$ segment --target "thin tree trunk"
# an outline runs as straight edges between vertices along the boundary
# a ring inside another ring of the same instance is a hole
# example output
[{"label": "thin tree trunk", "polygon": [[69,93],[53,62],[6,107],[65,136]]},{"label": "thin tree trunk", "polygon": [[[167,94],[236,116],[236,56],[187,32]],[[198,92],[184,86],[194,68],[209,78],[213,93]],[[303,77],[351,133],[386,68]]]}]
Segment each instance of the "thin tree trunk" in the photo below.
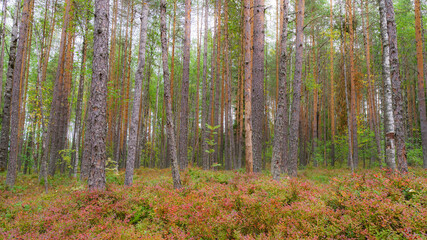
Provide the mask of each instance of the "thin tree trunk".
[{"label": "thin tree trunk", "polygon": [[82,58],[79,83],[77,100],[76,109],[76,117],[74,129],[73,140],[73,145],[75,146],[73,155],[75,160],[73,161],[74,165],[72,166],[73,176],[75,179],[77,176],[77,171],[79,163],[80,140],[81,138],[81,129],[82,107],[83,97],[85,77],[86,68],[87,50],[88,41],[87,36],[89,24],[89,15],[86,16],[83,44],[82,51]]},{"label": "thin tree trunk", "polygon": [[135,93],[133,101],[132,115],[131,119],[129,135],[128,154],[126,168],[125,180],[124,185],[131,186],[133,182],[133,175],[135,163],[137,144],[139,116],[140,116],[142,84],[144,76],[146,44],[147,40],[147,33],[148,11],[148,3],[144,1],[142,8],[141,22],[140,37],[139,54],[138,59],[139,59],[138,66],[137,70],[135,74]]},{"label": "thin tree trunk", "polygon": [[[348,141],[348,162],[350,166],[352,173],[354,172],[354,164],[352,151],[353,147],[352,134],[352,126],[351,121],[352,123],[351,115],[350,104],[348,89],[347,67],[346,60],[346,37],[342,35],[346,34],[342,32],[341,35],[342,43],[342,51],[343,69],[344,83],[345,83],[344,87],[345,91],[346,113],[347,113],[347,129],[348,135],[347,133]],[[344,26],[344,20],[340,23]]]},{"label": "thin tree trunk", "polygon": [[[156,101],[154,117],[152,127],[153,128],[151,134],[151,143],[152,141],[150,152],[150,164],[153,168],[155,165],[155,164],[156,163],[152,162],[154,157],[156,141],[157,129],[156,130],[157,122],[158,110],[159,94],[160,76],[160,71],[158,75],[158,77],[156,91]],[[155,159],[154,160],[155,162]]]},{"label": "thin tree trunk", "polygon": [[[117,36],[116,35],[118,11],[118,0],[114,0],[113,5],[113,16],[111,32],[111,38],[109,60],[109,83],[113,85],[117,90],[117,78],[114,76],[116,75],[114,71],[116,56],[116,40]],[[114,105],[116,105],[115,101],[115,97],[111,95],[111,91],[107,94],[109,98],[107,103],[108,119],[107,147],[108,145],[112,152],[114,150],[114,144],[113,139],[115,127],[115,117],[116,113]]]},{"label": "thin tree trunk", "polygon": [[[316,49],[316,43],[314,38],[314,34],[313,32],[312,39],[312,51],[313,71],[313,76],[315,84],[314,90],[313,93],[313,108],[312,129],[312,144],[313,164],[316,168],[318,164],[315,155],[317,150],[318,132],[318,86],[318,66],[317,68],[318,63]],[[314,28],[313,26],[313,30],[314,32]]]},{"label": "thin tree trunk", "polygon": [[66,76],[69,70],[67,68],[70,60],[70,57],[72,38],[70,34],[72,31],[70,29],[73,16],[73,12],[71,4],[72,0],[66,0],[66,7],[64,11],[64,16],[62,28],[59,52],[59,60],[57,68],[52,98],[51,111],[49,118],[48,131],[48,148],[47,150],[49,155],[48,174],[52,176],[55,174],[57,161],[60,157],[59,151],[64,148],[64,144],[63,139],[66,137],[64,131],[64,120],[67,121],[64,117],[65,112],[68,112],[68,92],[66,88]]},{"label": "thin tree trunk", "polygon": [[200,114],[199,107],[199,97],[200,75],[200,59],[201,37],[201,30],[199,22],[200,22],[200,13],[199,4],[197,4],[197,61],[197,69],[196,90],[196,96],[195,117],[195,132],[193,148],[193,154],[192,161],[196,164],[199,157],[199,141],[200,143],[199,136],[199,112]]},{"label": "thin tree trunk", "polygon": [[[376,118],[375,108],[374,91],[374,85],[371,72],[371,58],[370,45],[369,22],[368,7],[368,3],[369,2],[365,1],[365,12],[363,6],[361,7],[362,11],[362,25],[365,37],[365,50],[367,70],[368,91],[367,96],[368,100],[369,118],[370,129],[374,132],[375,137],[376,138],[372,140],[375,141],[376,150],[377,158],[379,157],[381,152],[380,139],[377,128],[378,128],[378,122]],[[365,15],[366,13],[367,23],[365,28],[365,26]]]},{"label": "thin tree trunk", "polygon": [[[287,137],[288,125],[287,110],[288,106],[287,99],[287,62],[287,52],[286,45],[287,47],[288,25],[288,20],[289,4],[288,0],[284,0],[282,8],[282,13],[283,19],[281,32],[280,53],[279,87],[277,108],[276,112],[274,128],[273,150],[272,155],[271,170],[274,180],[279,180],[281,171],[281,164],[282,166],[287,162]],[[282,149],[282,147],[286,149],[284,152]]]},{"label": "thin tree trunk", "polygon": [[[212,126],[215,127],[220,124],[220,103],[221,87],[222,87],[220,79],[221,65],[221,6],[221,0],[216,0],[215,16],[216,20],[216,24],[214,24],[216,33],[216,52],[215,54],[216,60],[215,66],[216,64],[215,71],[211,74],[215,74],[215,90],[214,98],[213,119]],[[213,138],[216,143],[214,147],[215,149],[212,160],[214,164],[219,162],[220,148],[222,144],[221,139],[221,131],[217,132],[217,137],[213,136]]]},{"label": "thin tree trunk", "polygon": [[252,34],[251,29],[251,15],[250,0],[244,0],[245,32],[245,94],[245,149],[246,173],[253,173],[253,162],[252,123],[252,111],[252,83],[251,46],[251,38]]},{"label": "thin tree trunk", "polygon": [[420,4],[420,0],[415,0],[415,24],[416,42],[417,58],[418,80],[417,96],[418,98],[418,105],[420,117],[420,121],[421,135],[423,150],[423,168],[427,170],[427,123],[425,97],[425,90],[424,92],[425,87],[424,70],[425,70],[423,65],[424,61],[423,56],[423,40],[421,32],[421,19]]},{"label": "thin tree trunk", "polygon": [[304,21],[304,0],[298,0],[297,15],[296,31],[296,35],[295,46],[296,50],[295,69],[293,87],[293,98],[291,120],[290,128],[289,147],[289,157],[288,174],[293,177],[296,177],[297,173],[298,154],[298,138],[300,118],[300,109],[301,93],[302,75],[303,47],[304,35],[303,31]]},{"label": "thin tree trunk", "polygon": [[166,0],[161,0],[160,6],[161,18],[160,22],[161,28],[161,34],[162,56],[162,60],[164,80],[164,100],[166,104],[166,124],[168,136],[168,142],[170,154],[172,161],[172,170],[173,184],[175,189],[181,188],[181,183],[176,148],[174,128],[172,112],[172,101],[170,89],[171,85],[169,77],[168,60],[167,42],[166,15]]},{"label": "thin tree trunk", "polygon": [[[52,7],[52,16],[50,34],[48,38],[48,44],[45,50],[46,40],[46,34],[47,36],[46,28],[47,22],[44,23],[43,28],[43,38],[41,41],[41,54],[40,59],[38,64],[37,83],[36,87],[38,95],[38,106],[40,113],[41,125],[43,130],[42,139],[42,144],[40,158],[40,163],[39,182],[44,182],[45,190],[46,194],[48,191],[47,166],[48,150],[47,151],[48,137],[46,118],[44,112],[44,105],[42,89],[43,89],[43,83],[45,82],[48,63],[49,61],[50,51],[53,37],[53,33],[56,20],[55,16],[56,10],[56,0]],[[49,1],[46,2],[46,9],[49,5]],[[47,19],[47,9],[45,15],[45,19]]]},{"label": "thin tree trunk", "polygon": [[181,103],[180,118],[179,151],[179,163],[180,169],[186,169],[188,166],[187,148],[188,146],[188,117],[189,113],[188,106],[189,82],[189,74],[190,56],[191,34],[191,0],[185,0],[185,26],[184,24],[185,31],[184,36],[183,59],[183,70],[181,92]]},{"label": "thin tree trunk", "polygon": [[202,122],[201,120],[202,136],[202,165],[204,170],[209,169],[209,156],[207,152],[208,148],[207,140],[209,137],[209,133],[207,127],[209,111],[207,102],[208,100],[208,93],[207,88],[208,90],[207,79],[207,60],[208,54],[207,56],[208,40],[208,23],[209,9],[208,11],[209,5],[208,0],[205,0],[204,6],[205,10],[204,21],[204,39],[203,62],[203,72],[202,95]]},{"label": "thin tree trunk", "polygon": [[356,91],[355,80],[355,71],[354,48],[354,38],[353,13],[352,0],[348,0],[346,4],[348,8],[347,11],[350,42],[349,50],[350,64],[350,110],[351,114],[352,134],[352,142],[353,140],[352,148],[353,162],[354,168],[358,168],[358,156],[357,121]]},{"label": "thin tree trunk", "polygon": [[331,165],[334,166],[335,164],[335,100],[334,79],[334,55],[333,38],[334,40],[333,33],[333,5],[332,0],[330,0],[330,94],[330,111],[329,115],[331,124]]}]

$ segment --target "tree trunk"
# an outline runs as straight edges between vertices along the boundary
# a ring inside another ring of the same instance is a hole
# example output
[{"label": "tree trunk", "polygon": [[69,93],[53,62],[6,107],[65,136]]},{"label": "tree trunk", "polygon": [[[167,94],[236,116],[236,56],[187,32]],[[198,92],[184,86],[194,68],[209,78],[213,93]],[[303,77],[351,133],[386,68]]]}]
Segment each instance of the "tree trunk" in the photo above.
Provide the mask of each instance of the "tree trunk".
[{"label": "tree trunk", "polygon": [[135,93],[133,101],[132,115],[131,119],[129,135],[128,154],[126,168],[125,180],[124,185],[131,186],[133,182],[133,175],[135,163],[135,159],[137,146],[138,128],[141,104],[141,100],[142,84],[144,76],[145,60],[145,56],[147,37],[148,8],[148,3],[144,1],[142,8],[140,38],[138,62],[138,66],[137,70],[135,74]]},{"label": "tree trunk", "polygon": [[[314,33],[313,31],[312,40],[312,58],[313,64],[313,76],[315,84],[314,90],[313,93],[313,108],[312,129],[312,146],[313,162],[313,166],[317,167],[318,163],[317,164],[316,153],[317,149],[318,133],[318,84],[318,63],[316,49],[316,43],[314,37]],[[314,32],[314,28],[313,26],[313,30]]]},{"label": "tree trunk", "polygon": [[3,91],[3,67],[4,57],[5,45],[5,41],[6,31],[5,33],[7,7],[7,0],[4,0],[3,3],[3,12],[2,21],[0,27],[0,43],[1,47],[0,60],[0,104],[1,106],[3,94],[2,89]]},{"label": "tree trunk", "polygon": [[[288,109],[287,96],[287,51],[286,51],[288,31],[288,20],[289,4],[288,0],[284,0],[282,8],[282,14],[283,18],[281,34],[280,51],[279,79],[279,87],[277,108],[276,112],[274,128],[273,150],[272,155],[271,170],[274,180],[279,180],[281,171],[281,165],[283,166],[285,162],[287,162],[287,136],[288,126],[287,107]],[[282,147],[286,149],[284,152],[282,149]]]},{"label": "tree trunk", "polygon": [[[381,153],[380,136],[379,137],[378,127],[379,129],[378,122],[376,116],[375,110],[374,85],[371,72],[371,58],[370,45],[369,22],[368,7],[368,3],[369,2],[365,1],[365,11],[363,10],[363,6],[361,7],[362,11],[362,26],[364,30],[365,40],[364,45],[365,43],[365,50],[367,70],[368,91],[367,96],[368,100],[369,118],[370,129],[374,132],[375,138],[375,142],[377,158],[378,159]],[[367,24],[365,24],[365,15],[366,13]]]},{"label": "tree trunk", "polygon": [[179,163],[180,169],[186,169],[188,166],[187,148],[188,144],[188,117],[189,113],[188,108],[189,79],[190,50],[191,40],[191,0],[185,0],[185,26],[184,24],[185,31],[184,36],[183,59],[183,71],[181,91],[181,105],[180,118],[179,151]]},{"label": "tree trunk", "polygon": [[254,172],[260,172],[262,167],[262,152],[264,109],[264,38],[264,0],[254,0],[254,23],[253,30],[254,28],[253,37],[254,41],[253,48],[253,64],[252,99],[252,124],[253,136],[252,134],[253,142],[253,150]]},{"label": "tree trunk", "polygon": [[197,161],[199,157],[199,141],[200,143],[199,136],[199,112],[200,114],[199,107],[199,98],[200,76],[200,55],[201,41],[201,37],[200,18],[200,13],[199,4],[197,4],[197,61],[197,71],[196,88],[196,92],[195,121],[195,131],[193,147],[193,157],[191,158],[193,163],[197,164]]},{"label": "tree trunk", "polygon": [[397,165],[399,171],[403,173],[408,171],[407,161],[406,156],[406,147],[405,138],[406,128],[404,120],[404,106],[401,87],[401,83],[399,67],[399,62],[397,40],[397,34],[395,16],[393,2],[392,0],[385,0],[388,37],[389,37],[390,65],[390,70],[392,89],[394,119],[395,121],[395,137]]},{"label": "tree trunk", "polygon": [[87,15],[86,18],[84,35],[82,51],[82,58],[79,83],[77,100],[76,109],[76,117],[74,131],[73,140],[73,144],[75,147],[75,152],[73,153],[74,159],[74,165],[72,166],[73,176],[75,179],[77,176],[77,172],[79,161],[80,140],[81,138],[81,127],[82,107],[84,87],[86,67],[87,51],[87,41],[88,41],[87,37],[89,21],[89,15]]},{"label": "tree trunk", "polygon": [[[212,72],[212,74],[215,74],[215,93],[211,95],[215,97],[211,98],[214,99],[213,104],[213,115],[210,117],[213,117],[212,127],[217,127],[220,123],[220,107],[221,83],[220,79],[221,65],[221,7],[221,0],[216,0],[216,6],[214,15],[216,20],[214,26],[216,33],[215,41],[216,41],[214,57],[216,57],[215,67],[215,71]],[[217,163],[219,162],[218,158],[220,153],[220,147],[222,144],[220,140],[221,136],[221,132],[217,131],[217,136],[212,136],[212,139],[214,139],[215,145],[213,146],[215,150],[212,157],[212,163]]]},{"label": "tree trunk", "polygon": [[64,149],[64,141],[66,137],[66,133],[64,128],[69,119],[65,116],[68,112],[68,99],[67,78],[68,73],[73,70],[66,69],[70,64],[70,54],[72,50],[72,34],[73,30],[70,30],[73,16],[72,4],[72,0],[66,0],[66,7],[64,11],[64,17],[63,21],[59,52],[59,60],[57,68],[52,98],[51,111],[49,118],[48,131],[48,148],[47,150],[49,155],[48,174],[52,176],[55,174],[57,161],[60,157],[59,151]]},{"label": "tree trunk", "polygon": [[252,122],[251,117],[252,119],[252,83],[251,46],[251,38],[252,34],[251,29],[251,13],[250,0],[244,0],[245,32],[245,94],[245,149],[246,173],[253,173],[253,156]]},{"label": "tree trunk", "polygon": [[15,61],[15,65],[13,73],[13,77],[12,92],[11,102],[10,125],[11,125],[10,132],[13,133],[10,137],[10,151],[9,160],[6,179],[6,183],[9,187],[13,187],[15,183],[17,171],[18,146],[19,134],[18,136],[19,114],[20,84],[23,74],[23,67],[25,64],[25,58],[24,51],[27,44],[29,23],[29,18],[33,9],[31,8],[33,7],[32,0],[25,0],[24,3],[23,10],[21,18],[21,22],[19,26],[19,40],[17,47],[17,52]]},{"label": "tree trunk", "polygon": [[331,124],[331,165],[334,166],[335,164],[335,100],[334,79],[334,50],[333,43],[334,39],[333,34],[333,5],[332,0],[330,0],[330,111],[329,115]]},{"label": "tree trunk", "polygon": [[383,50],[382,67],[382,74],[385,87],[384,95],[385,101],[385,118],[386,156],[385,160],[388,167],[394,170],[396,169],[395,156],[395,125],[393,112],[392,91],[390,72],[389,42],[389,37],[387,31],[386,9],[385,0],[379,0],[380,22],[382,42]]},{"label": "tree trunk", "polygon": [[160,71],[157,75],[158,77],[156,91],[156,100],[155,111],[153,121],[153,125],[152,123],[153,129],[151,133],[151,140],[150,159],[150,163],[151,167],[154,167],[155,165],[155,158],[153,163],[152,163],[154,156],[156,142],[157,128],[156,130],[157,122],[158,109],[159,95],[160,76]]},{"label": "tree trunk", "polygon": [[207,127],[209,111],[207,102],[208,100],[208,93],[207,88],[208,90],[207,75],[207,60],[208,54],[207,56],[208,40],[208,15],[209,17],[208,9],[209,5],[208,0],[205,0],[204,6],[205,10],[204,21],[204,39],[203,62],[203,72],[202,95],[202,119],[201,124],[202,132],[201,136],[202,146],[201,152],[202,156],[202,165],[204,170],[209,169],[209,156],[207,152],[208,148],[207,140],[209,137],[209,133]]},{"label": "tree trunk", "polygon": [[347,11],[350,42],[349,50],[350,72],[350,110],[351,114],[352,134],[352,155],[354,168],[358,168],[358,142],[357,135],[358,137],[357,130],[357,109],[356,98],[355,73],[354,47],[354,30],[353,13],[352,0],[348,0],[347,4],[348,8]]},{"label": "tree trunk", "polygon": [[423,40],[421,32],[421,19],[420,0],[415,0],[415,24],[416,42],[417,58],[418,80],[417,97],[418,95],[418,105],[420,117],[420,121],[421,135],[423,150],[423,168],[427,170],[427,122],[425,98],[425,87],[424,70],[425,70],[423,65],[424,61],[423,56]]},{"label": "tree trunk", "polygon": [[[8,68],[6,78],[6,83],[2,119],[0,138],[0,172],[5,171],[7,167],[8,153],[9,141],[9,137],[11,110],[10,111],[12,93],[14,68],[16,67],[15,63],[16,53],[16,49],[18,41],[18,19],[19,11],[17,10],[14,19],[14,23],[11,34],[11,40],[9,53],[9,57]],[[18,7],[16,9],[19,9],[19,5]]]},{"label": "tree trunk", "polygon": [[170,84],[168,64],[167,38],[166,19],[166,0],[161,0],[160,6],[161,18],[160,22],[161,28],[161,37],[162,53],[162,57],[164,84],[164,101],[166,104],[166,124],[168,136],[168,144],[170,145],[169,149],[170,153],[169,153],[172,160],[172,170],[173,184],[175,189],[181,188],[181,183],[178,163],[176,147],[175,139],[174,126],[172,112],[172,101],[170,89]]},{"label": "tree trunk", "polygon": [[105,141],[106,137],[106,107],[108,72],[108,64],[109,12],[109,0],[95,0],[94,36],[92,77],[90,103],[88,124],[89,126],[87,134],[89,135],[90,147],[85,157],[89,163],[89,169],[88,186],[90,191],[105,190],[106,185],[105,174],[106,150],[106,145]]},{"label": "tree trunk", "polygon": [[[116,73],[114,71],[115,64],[116,58],[116,35],[118,11],[118,0],[113,0],[113,7],[112,11],[113,13],[113,17],[111,31],[111,38],[109,60],[109,84],[112,84],[117,90],[117,78],[115,77]],[[110,149],[110,151],[113,151],[114,147],[113,139],[115,127],[115,118],[116,112],[114,107],[116,104],[114,100],[115,96],[114,98],[109,91],[108,95],[109,99],[107,105],[108,122],[107,145]]]},{"label": "tree trunk", "polygon": [[291,120],[290,128],[289,147],[289,157],[288,174],[293,177],[297,177],[298,149],[298,141],[300,110],[301,93],[302,75],[303,48],[303,43],[304,35],[303,31],[304,21],[304,0],[298,0],[297,15],[296,31],[296,35],[295,46],[296,50],[295,69],[293,85],[293,98]]}]

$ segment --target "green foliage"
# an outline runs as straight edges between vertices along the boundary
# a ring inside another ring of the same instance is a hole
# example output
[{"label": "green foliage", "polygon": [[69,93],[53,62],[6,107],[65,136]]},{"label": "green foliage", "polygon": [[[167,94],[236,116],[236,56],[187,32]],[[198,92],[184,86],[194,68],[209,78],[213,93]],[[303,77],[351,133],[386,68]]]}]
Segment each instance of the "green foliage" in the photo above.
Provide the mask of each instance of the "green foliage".
[{"label": "green foliage", "polygon": [[419,167],[423,166],[423,155],[422,146],[420,143],[420,138],[419,141],[416,141],[417,139],[409,139],[409,140],[406,145],[407,149],[407,161],[409,166],[415,166]]},{"label": "green foliage", "polygon": [[206,124],[206,126],[211,133],[211,138],[206,138],[205,141],[208,145],[209,147],[210,148],[205,150],[206,153],[211,154],[215,152],[214,146],[216,145],[215,135],[217,135],[217,132],[214,130],[217,130],[220,126],[221,125],[212,126],[208,124]]},{"label": "green foliage", "polygon": [[62,149],[64,150],[60,150],[59,153],[61,157],[60,165],[61,164],[65,163],[67,169],[70,169],[74,167],[72,166],[71,165],[71,155],[76,151],[72,149]]},{"label": "green foliage", "polygon": [[144,220],[148,218],[152,218],[153,213],[154,213],[152,208],[150,207],[148,203],[144,202],[142,204],[137,207],[134,211],[134,215],[131,218],[130,223],[135,225]]}]

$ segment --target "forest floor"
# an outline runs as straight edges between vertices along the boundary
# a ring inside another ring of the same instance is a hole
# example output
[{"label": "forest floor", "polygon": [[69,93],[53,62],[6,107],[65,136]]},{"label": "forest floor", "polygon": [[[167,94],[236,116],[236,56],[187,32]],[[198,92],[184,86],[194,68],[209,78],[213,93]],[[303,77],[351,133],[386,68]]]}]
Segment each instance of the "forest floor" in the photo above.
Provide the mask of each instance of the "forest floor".
[{"label": "forest floor", "polygon": [[248,175],[240,172],[224,171],[203,171],[194,167],[181,174],[184,189],[177,191],[173,190],[170,170],[139,169],[135,172],[133,187],[123,187],[124,173],[107,173],[107,191],[87,193],[85,183],[61,175],[50,179],[50,191],[46,194],[35,175],[19,175],[17,185],[11,190],[7,190],[4,184],[5,174],[0,174],[0,239],[284,239],[427,239],[427,172],[422,169],[410,169],[410,173],[403,176],[379,169],[361,170],[354,174],[342,169],[307,169],[299,172],[299,177],[295,179],[283,179],[279,182],[272,181],[268,173],[257,175]]}]

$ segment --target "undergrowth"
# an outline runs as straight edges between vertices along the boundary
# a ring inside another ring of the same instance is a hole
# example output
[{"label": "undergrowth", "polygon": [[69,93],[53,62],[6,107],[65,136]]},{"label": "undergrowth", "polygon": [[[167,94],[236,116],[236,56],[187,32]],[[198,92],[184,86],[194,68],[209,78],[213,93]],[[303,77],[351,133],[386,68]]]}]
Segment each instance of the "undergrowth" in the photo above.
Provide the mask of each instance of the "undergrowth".
[{"label": "undergrowth", "polygon": [[49,179],[51,185],[49,193],[45,194],[35,175],[20,175],[16,188],[8,189],[4,186],[5,174],[0,175],[0,238],[5,239],[285,239],[427,239],[427,182],[425,169],[412,169],[407,175],[401,175],[382,170],[364,170],[352,175],[346,170],[335,170],[317,169],[301,171],[300,176],[295,179],[284,178],[279,182],[272,181],[271,177],[263,175],[247,175],[239,172],[223,171],[203,171],[192,167],[182,174],[183,189],[174,191],[169,170],[136,169],[133,187],[123,187],[124,172],[116,174],[110,173],[107,177],[107,192],[87,192],[85,183],[62,176]]}]

